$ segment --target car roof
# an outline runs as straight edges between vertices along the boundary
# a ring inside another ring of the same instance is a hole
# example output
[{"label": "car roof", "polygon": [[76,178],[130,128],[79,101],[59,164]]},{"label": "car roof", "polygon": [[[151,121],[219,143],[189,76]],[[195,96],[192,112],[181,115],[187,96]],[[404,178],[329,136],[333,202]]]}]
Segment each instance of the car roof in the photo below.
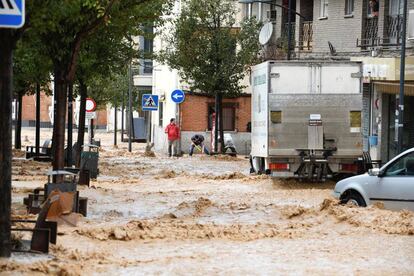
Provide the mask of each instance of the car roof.
[{"label": "car roof", "polygon": [[400,158],[400,157],[412,152],[414,152],[414,147],[412,148],[411,148],[403,152],[396,156],[385,164],[382,168],[384,168],[390,164],[391,163]]}]

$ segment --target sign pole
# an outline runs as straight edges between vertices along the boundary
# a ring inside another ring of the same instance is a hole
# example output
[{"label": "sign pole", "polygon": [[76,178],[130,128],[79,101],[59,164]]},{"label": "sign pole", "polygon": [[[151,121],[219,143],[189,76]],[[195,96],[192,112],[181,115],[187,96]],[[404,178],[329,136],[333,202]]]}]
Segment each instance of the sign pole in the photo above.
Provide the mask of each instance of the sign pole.
[{"label": "sign pole", "polygon": [[90,117],[88,120],[88,137],[89,143],[91,146],[92,142],[92,120]]},{"label": "sign pole", "polygon": [[128,120],[129,124],[128,125],[128,149],[129,152],[132,152],[132,124],[133,120],[132,103],[132,92],[131,79],[132,77],[131,62],[130,62],[128,70],[129,79],[128,84],[128,115],[129,113]]}]

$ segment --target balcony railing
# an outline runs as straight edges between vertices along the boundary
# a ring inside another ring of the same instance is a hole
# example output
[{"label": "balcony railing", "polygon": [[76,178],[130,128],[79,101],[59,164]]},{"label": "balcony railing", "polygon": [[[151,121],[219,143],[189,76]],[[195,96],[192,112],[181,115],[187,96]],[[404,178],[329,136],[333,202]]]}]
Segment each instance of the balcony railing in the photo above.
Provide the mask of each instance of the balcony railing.
[{"label": "balcony railing", "polygon": [[360,47],[374,46],[378,46],[379,41],[380,39],[378,36],[378,17],[369,17],[364,19],[363,24],[362,38],[359,40],[357,40],[357,45]]},{"label": "balcony railing", "polygon": [[366,18],[364,21],[363,27],[362,38],[357,40],[357,46],[365,48],[367,47],[384,46],[397,46],[401,45],[402,21],[402,15],[395,15],[393,16],[386,16],[384,20],[384,31],[382,36],[378,34],[378,17]]},{"label": "balcony railing", "polygon": [[387,43],[391,46],[397,46],[401,44],[402,30],[402,15],[394,15],[392,16],[387,16],[385,19],[385,27],[384,42],[389,42]]},{"label": "balcony railing", "polygon": [[309,51],[313,50],[312,49],[313,41],[313,21],[305,21],[301,23],[300,34],[299,40],[299,44],[298,46],[300,50]]}]

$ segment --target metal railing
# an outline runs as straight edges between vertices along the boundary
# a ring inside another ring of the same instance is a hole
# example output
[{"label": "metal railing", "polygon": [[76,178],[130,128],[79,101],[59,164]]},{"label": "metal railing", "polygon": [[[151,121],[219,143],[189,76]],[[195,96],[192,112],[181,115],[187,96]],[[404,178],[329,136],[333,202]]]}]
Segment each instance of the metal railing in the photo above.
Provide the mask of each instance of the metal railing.
[{"label": "metal railing", "polygon": [[303,23],[302,21],[300,28],[299,47],[300,50],[310,51],[312,50],[313,42],[313,21],[304,21]]},{"label": "metal railing", "polygon": [[357,40],[357,46],[364,48],[368,47],[385,46],[401,46],[402,26],[402,15],[393,15],[391,16],[386,16],[384,19],[384,31],[382,37],[378,33],[378,17],[373,17],[365,18],[363,24],[362,38]]},{"label": "metal railing", "polygon": [[385,17],[385,25],[384,42],[388,42],[389,45],[395,45],[397,46],[401,44],[402,30],[402,15],[393,15]]}]

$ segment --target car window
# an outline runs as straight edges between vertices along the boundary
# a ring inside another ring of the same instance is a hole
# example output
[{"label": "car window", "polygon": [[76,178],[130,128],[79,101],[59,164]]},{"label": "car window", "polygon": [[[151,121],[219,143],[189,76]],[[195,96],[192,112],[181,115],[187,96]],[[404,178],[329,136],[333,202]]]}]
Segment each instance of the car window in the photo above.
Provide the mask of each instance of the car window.
[{"label": "car window", "polygon": [[397,160],[387,168],[385,172],[385,176],[413,176],[414,178],[414,152],[413,152],[404,156]]}]

